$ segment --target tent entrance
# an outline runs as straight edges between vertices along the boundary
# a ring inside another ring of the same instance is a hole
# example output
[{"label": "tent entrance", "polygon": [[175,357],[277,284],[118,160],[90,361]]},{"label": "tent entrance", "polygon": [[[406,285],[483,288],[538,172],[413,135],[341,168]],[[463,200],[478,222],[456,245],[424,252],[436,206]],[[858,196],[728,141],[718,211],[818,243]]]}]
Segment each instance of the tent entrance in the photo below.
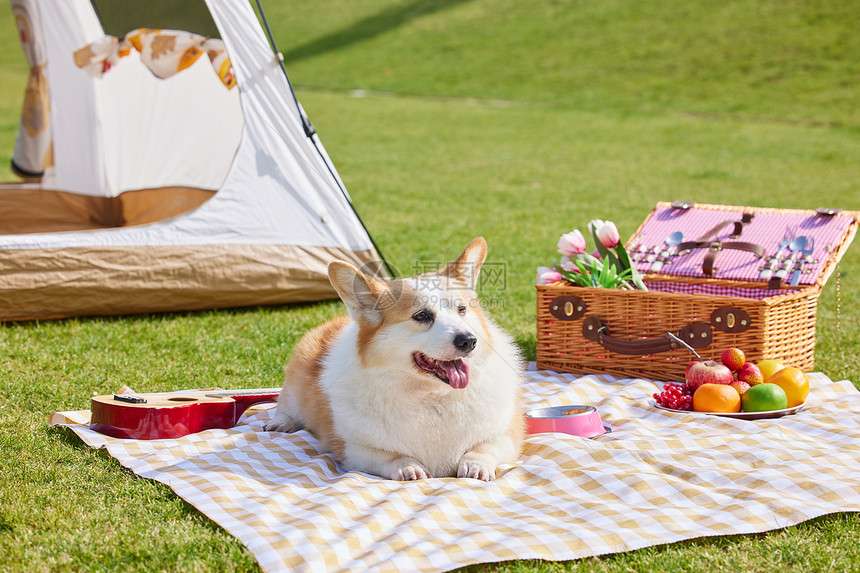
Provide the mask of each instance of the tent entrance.
[{"label": "tent entrance", "polygon": [[69,192],[43,189],[36,185],[1,185],[0,190],[0,235],[94,230],[142,225],[173,218],[198,207],[214,195],[215,191],[186,187],[166,187],[125,192],[115,197],[91,196]]},{"label": "tent entrance", "polygon": [[105,34],[120,37],[137,28],[145,28],[182,30],[211,38],[221,38],[221,35],[204,0],[148,0],[144,3],[137,0],[92,0],[92,5],[99,19]]},{"label": "tent entrance", "polygon": [[110,198],[132,190],[178,187],[221,189],[242,140],[244,117],[230,56],[204,0],[154,0],[143,3],[126,0],[80,0],[49,8],[36,0],[12,0],[19,36],[31,69],[13,161],[14,169],[29,181],[41,178],[42,187]]}]

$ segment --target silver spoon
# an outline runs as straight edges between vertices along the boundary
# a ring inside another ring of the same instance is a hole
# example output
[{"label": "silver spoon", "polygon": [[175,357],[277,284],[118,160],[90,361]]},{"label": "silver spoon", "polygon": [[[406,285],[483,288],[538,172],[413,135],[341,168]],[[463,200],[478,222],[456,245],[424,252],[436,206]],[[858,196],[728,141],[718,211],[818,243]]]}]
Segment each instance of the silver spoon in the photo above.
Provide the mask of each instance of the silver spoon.
[{"label": "silver spoon", "polygon": [[782,265],[774,274],[772,280],[778,279],[781,281],[788,275],[801,251],[806,248],[807,238],[804,236],[799,236],[791,240],[789,244],[789,249],[792,254],[784,259]]},{"label": "silver spoon", "polygon": [[662,251],[657,259],[651,264],[650,271],[655,272],[660,270],[665,263],[669,262],[668,257],[674,253],[675,247],[683,241],[683,233],[680,231],[675,231],[668,236],[664,241],[667,247]]}]

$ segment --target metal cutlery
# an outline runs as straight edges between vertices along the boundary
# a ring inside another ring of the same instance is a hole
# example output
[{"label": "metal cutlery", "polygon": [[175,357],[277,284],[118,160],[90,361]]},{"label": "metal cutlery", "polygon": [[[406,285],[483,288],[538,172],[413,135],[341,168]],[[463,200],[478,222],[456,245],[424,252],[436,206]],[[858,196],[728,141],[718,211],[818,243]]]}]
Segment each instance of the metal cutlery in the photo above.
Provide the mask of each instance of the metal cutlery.
[{"label": "metal cutlery", "polygon": [[783,238],[773,256],[769,258],[767,263],[760,273],[760,279],[766,279],[770,278],[779,265],[781,260],[781,255],[785,248],[788,247],[796,232],[796,226],[786,226]]},{"label": "metal cutlery", "polygon": [[[805,254],[804,260],[804,264],[810,265],[817,264],[818,260],[813,257],[814,243],[814,235],[811,239],[811,244],[809,244],[803,253]],[[808,269],[805,269],[804,272],[812,272]]]},{"label": "metal cutlery", "polygon": [[779,269],[775,272],[770,280],[776,285],[780,284],[792,269],[795,263],[800,255],[802,250],[806,248],[807,240],[806,236],[799,236],[791,240],[788,247],[791,253],[789,256],[784,259],[782,264]]},{"label": "metal cutlery", "polygon": [[669,257],[674,254],[678,245],[683,241],[683,233],[680,231],[675,231],[668,236],[664,241],[666,246],[655,259],[648,270],[655,272],[660,270],[664,264],[670,262]]},{"label": "metal cutlery", "polygon": [[794,270],[789,283],[793,287],[798,285],[802,269],[802,265],[807,264],[812,264],[814,260],[812,256],[815,241],[813,235],[801,251],[801,255],[803,256],[797,269]]}]

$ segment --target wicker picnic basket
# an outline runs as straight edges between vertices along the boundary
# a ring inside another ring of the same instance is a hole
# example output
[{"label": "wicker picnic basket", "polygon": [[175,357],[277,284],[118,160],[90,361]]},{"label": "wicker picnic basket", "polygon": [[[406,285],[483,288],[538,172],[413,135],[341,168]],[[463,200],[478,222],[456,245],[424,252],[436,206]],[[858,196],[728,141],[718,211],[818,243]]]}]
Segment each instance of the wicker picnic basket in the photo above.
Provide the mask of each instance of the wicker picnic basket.
[{"label": "wicker picnic basket", "polygon": [[[671,333],[691,345],[701,356],[716,358],[727,347],[740,347],[751,362],[774,357],[809,372],[814,367],[817,303],[823,287],[850,244],[859,227],[857,213],[828,212],[827,217],[846,217],[839,221],[838,238],[824,248],[820,262],[813,276],[806,278],[809,283],[793,287],[782,285],[776,289],[765,281],[746,281],[716,276],[677,276],[671,267],[663,271],[643,274],[648,291],[577,287],[564,283],[537,286],[537,366],[541,369],[577,373],[601,373],[658,380],[683,380],[685,369],[694,356],[666,333]],[[818,221],[819,212],[705,205],[695,205],[694,210],[733,214],[750,218],[767,215],[773,223],[775,217],[799,217],[804,221]],[[675,205],[659,202],[654,211],[627,243],[630,251],[656,216],[671,213]],[[714,254],[729,243],[725,238],[716,238],[701,250],[709,252],[712,265]],[[744,266],[759,268],[760,263],[754,261]],[[817,231],[810,225],[809,236]]]}]

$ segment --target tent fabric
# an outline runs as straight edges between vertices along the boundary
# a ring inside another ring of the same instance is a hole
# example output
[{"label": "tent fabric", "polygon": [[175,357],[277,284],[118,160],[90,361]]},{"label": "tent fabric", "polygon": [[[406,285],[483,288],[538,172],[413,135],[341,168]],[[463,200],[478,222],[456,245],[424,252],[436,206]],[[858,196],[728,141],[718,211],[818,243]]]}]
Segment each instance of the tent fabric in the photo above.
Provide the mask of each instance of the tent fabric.
[{"label": "tent fabric", "polygon": [[242,137],[243,119],[238,91],[226,89],[208,62],[198,60],[182,73],[165,80],[156,77],[141,60],[141,54],[135,49],[102,77],[92,77],[75,62],[75,53],[93,43],[104,39],[105,34],[89,0],[29,0],[38,3],[41,9],[44,41],[47,48],[47,78],[58,93],[52,93],[52,116],[54,164],[43,182],[44,186],[83,194],[115,196],[128,190],[178,185],[217,190],[223,183]]},{"label": "tent fabric", "polygon": [[[48,86],[53,161],[37,186],[0,186],[0,204],[9,215],[0,216],[0,299],[0,320],[210,308],[318,300],[336,297],[325,272],[327,262],[337,258],[362,266],[380,258],[352,203],[318,136],[305,134],[305,117],[249,3],[245,0],[206,0],[210,14],[221,38],[214,43],[193,35],[194,42],[227,51],[189,59],[181,71],[159,79],[152,70],[152,36],[142,54],[136,48],[110,62],[108,73],[90,74],[75,63],[75,53],[107,37],[90,0],[13,0],[15,4],[41,16],[31,35],[44,44],[44,73]],[[238,88],[230,89],[218,74],[232,73]],[[115,264],[141,284],[115,276]],[[168,41],[179,32],[170,30],[160,39]],[[188,270],[176,271],[184,259]],[[99,300],[78,301],[92,295]]]},{"label": "tent fabric", "polygon": [[26,0],[12,0],[11,4],[18,34],[26,59],[30,67],[30,73],[26,87],[18,137],[13,155],[12,164],[14,171],[27,179],[40,177],[44,170],[53,163],[51,143],[50,114],[50,103],[47,80],[45,76],[45,48],[37,32],[41,27],[38,7]]},{"label": "tent fabric", "polygon": [[199,206],[215,195],[214,191],[192,188],[175,187],[129,191],[117,197],[99,197],[45,189],[32,186],[0,185],[0,227],[8,234],[49,233],[101,229],[146,224],[177,216]]},{"label": "tent fabric", "polygon": [[[348,252],[341,249],[276,245],[202,245],[198,246],[146,247],[131,249],[116,247],[90,247],[9,251],[2,259],[3,294],[0,298],[0,316],[11,321],[64,318],[70,316],[97,316],[184,311],[290,303],[333,298],[333,290],[328,281],[319,279],[326,274],[328,262],[335,259],[350,260],[369,269],[376,269],[375,252]],[[56,280],[57,268],[62,268],[62,280]]]}]

